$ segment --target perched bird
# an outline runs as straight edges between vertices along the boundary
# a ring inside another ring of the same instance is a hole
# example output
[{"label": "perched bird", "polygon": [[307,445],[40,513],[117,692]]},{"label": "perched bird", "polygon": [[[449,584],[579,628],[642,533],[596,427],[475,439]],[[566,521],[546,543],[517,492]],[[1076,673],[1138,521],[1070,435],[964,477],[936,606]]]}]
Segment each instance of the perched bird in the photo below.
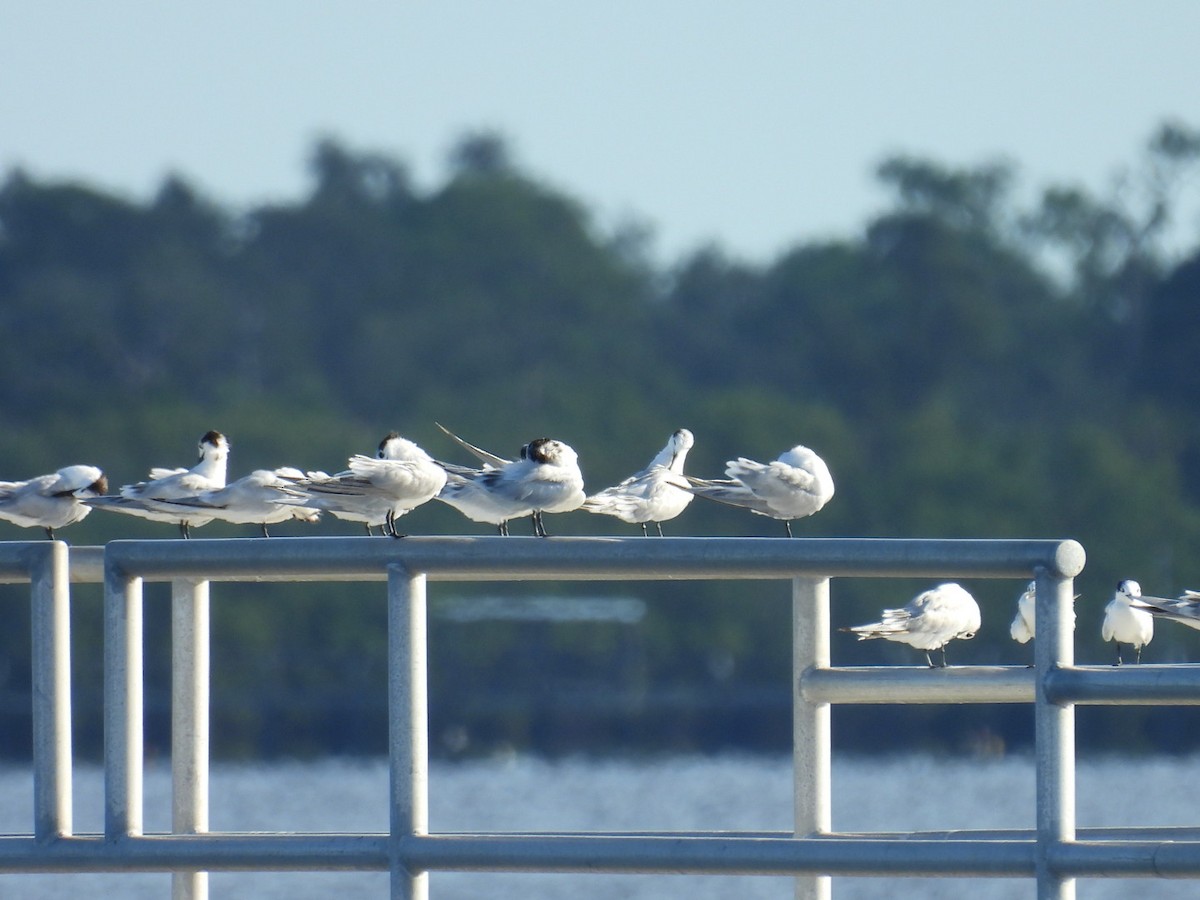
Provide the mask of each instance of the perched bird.
[{"label": "perched bird", "polygon": [[214,518],[209,511],[190,508],[170,501],[193,498],[205,491],[217,490],[225,486],[229,446],[228,440],[219,432],[209,431],[199,440],[199,461],[190,469],[179,468],[175,469],[155,468],[150,471],[148,481],[123,486],[118,495],[92,498],[84,501],[90,506],[158,521],[178,523],[182,537],[190,538],[190,529],[208,523]]},{"label": "perched bird", "polygon": [[332,475],[323,471],[306,471],[302,480],[289,489],[287,498],[279,502],[302,508],[311,508],[320,513],[328,512],[341,520],[363,523],[368,536],[374,536],[373,528],[379,526],[381,534],[386,533],[385,528],[390,505],[379,498],[353,497],[342,494],[339,498],[336,491],[330,489],[329,496],[323,496],[319,486],[334,484],[338,478],[352,474],[348,470]]},{"label": "perched bird", "polygon": [[1036,581],[1030,581],[1027,587],[1018,599],[1017,611],[1010,627],[1010,633],[1013,639],[1019,643],[1026,643],[1035,637]]},{"label": "perched bird", "polygon": [[382,439],[375,457],[358,454],[348,460],[349,469],[332,476],[317,472],[311,473],[286,491],[292,497],[286,502],[328,512],[345,520],[365,522],[369,534],[372,526],[379,525],[386,534],[399,538],[395,523],[397,518],[437,496],[446,481],[446,471],[416,444],[391,431]]},{"label": "perched bird", "polygon": [[486,467],[482,469],[469,469],[465,467],[449,468],[447,480],[437,499],[453,507],[470,520],[495,525],[502,536],[509,536],[509,520],[532,516],[533,509],[529,502],[517,496],[509,489],[504,477],[507,467]]},{"label": "perched bird", "polygon": [[476,469],[442,463],[449,475],[438,499],[456,508],[471,520],[497,525],[501,535],[508,535],[507,524],[511,519],[532,516],[536,535],[544,537],[547,533],[542,520],[542,513],[565,512],[580,508],[586,499],[577,454],[568,444],[549,438],[538,438],[522,446],[519,460],[510,461],[474,447],[443,428],[449,435],[484,461],[484,468]]},{"label": "perched bird", "polygon": [[787,534],[791,538],[791,521],[811,515],[823,508],[834,494],[834,483],[827,465],[816,453],[806,447],[798,445],[783,453],[775,462],[764,464],[740,457],[726,463],[727,480],[707,480],[689,477],[690,491],[704,498],[748,509],[755,513],[784,521]]},{"label": "perched bird", "polygon": [[[1010,627],[1010,633],[1013,639],[1019,643],[1026,643],[1035,637],[1036,605],[1036,581],[1031,581],[1018,599],[1017,611]],[[1074,621],[1074,611],[1072,611],[1072,620]],[[1079,595],[1076,595],[1074,599],[1078,599]]]},{"label": "perched bird", "polygon": [[41,527],[52,541],[55,537],[54,530],[80,521],[90,513],[90,508],[81,501],[106,494],[108,487],[107,479],[99,468],[88,465],[73,465],[24,481],[0,482],[0,517],[23,527]]},{"label": "perched bird", "polygon": [[908,644],[924,651],[929,667],[935,667],[928,651],[940,649],[942,653],[941,668],[946,666],[945,646],[952,639],[972,639],[981,626],[981,616],[979,606],[969,592],[956,583],[945,583],[922,592],[901,609],[884,609],[881,622],[841,629],[858,635],[859,640],[880,638]]},{"label": "perched bird", "polygon": [[1103,640],[1116,642],[1117,656],[1116,666],[1122,665],[1121,643],[1130,644],[1136,652],[1135,662],[1140,662],[1141,649],[1152,640],[1154,627],[1152,615],[1142,599],[1142,592],[1138,582],[1131,580],[1122,580],[1118,585],[1113,598],[1106,606],[1102,629]]},{"label": "perched bird", "polygon": [[290,495],[288,491],[305,478],[303,473],[296,468],[285,467],[273,470],[260,469],[229,483],[223,488],[203,491],[192,497],[158,501],[158,505],[164,508],[181,507],[180,514],[206,515],[211,518],[236,524],[258,524],[264,537],[269,537],[268,525],[295,519],[307,522],[316,522],[320,516],[320,510],[289,504]]},{"label": "perched bird", "polygon": [[674,432],[664,447],[645,468],[617,484],[589,497],[581,507],[588,512],[614,516],[627,523],[640,524],[644,535],[648,534],[647,523],[655,523],[659,536],[663,535],[661,523],[677,517],[689,504],[694,496],[688,489],[688,483],[682,473],[685,459],[694,442],[693,434],[685,428]]},{"label": "perched bird", "polygon": [[1140,595],[1138,598],[1145,607],[1145,611],[1154,617],[1166,619],[1200,630],[1200,592],[1187,590],[1176,599],[1171,599]]}]

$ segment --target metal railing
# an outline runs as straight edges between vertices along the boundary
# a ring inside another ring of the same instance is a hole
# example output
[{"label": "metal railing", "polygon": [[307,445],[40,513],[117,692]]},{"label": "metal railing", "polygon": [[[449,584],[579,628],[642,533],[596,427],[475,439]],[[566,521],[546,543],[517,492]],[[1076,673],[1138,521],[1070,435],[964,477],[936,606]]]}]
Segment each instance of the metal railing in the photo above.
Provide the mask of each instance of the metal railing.
[{"label": "metal railing", "polygon": [[33,778],[34,788],[33,839],[42,844],[72,833],[72,750],[70,673],[68,557],[66,545],[60,542],[0,542],[0,583],[30,582],[31,588],[31,659]]},{"label": "metal railing", "polygon": [[[71,550],[70,578],[104,582],[105,834],[76,836],[71,830],[66,547],[59,543],[0,544],[0,580],[32,582],[33,608],[35,805],[33,835],[0,837],[0,872],[172,871],[175,897],[205,897],[206,871],[389,870],[393,898],[427,898],[431,871],[769,874],[794,876],[799,898],[829,897],[831,875],[1034,877],[1039,898],[1072,898],[1076,877],[1200,877],[1200,830],[1193,828],[1075,829],[1075,704],[1200,703],[1200,671],[1191,667],[1075,667],[1073,659],[1073,579],[1084,567],[1083,547],[1072,541],[985,541],[829,539],[408,537],[400,541],[343,537],[121,542]],[[795,833],[774,835],[699,832],[662,834],[430,834],[428,827],[426,587],[428,581],[511,580],[787,579],[793,585]],[[333,581],[387,581],[390,829],[386,834],[253,834],[207,831],[208,582],[214,581]],[[1034,703],[1036,727],[1036,826],[1035,830],[847,834],[831,830],[830,705],[840,703]],[[830,666],[829,582],[837,577],[1036,578],[1038,588],[1035,668],[958,666],[948,669]],[[149,579],[173,583],[173,834],[142,833],[142,584]]]}]

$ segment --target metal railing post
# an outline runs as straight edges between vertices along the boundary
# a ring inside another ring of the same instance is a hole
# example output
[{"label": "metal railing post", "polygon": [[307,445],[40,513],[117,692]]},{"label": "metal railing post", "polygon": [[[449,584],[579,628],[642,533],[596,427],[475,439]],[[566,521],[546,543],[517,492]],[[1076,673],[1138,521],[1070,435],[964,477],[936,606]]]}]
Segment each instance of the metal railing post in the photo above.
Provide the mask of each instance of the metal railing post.
[{"label": "metal railing post", "polygon": [[391,900],[429,900],[429,872],[413,870],[407,865],[403,850],[406,838],[428,835],[427,595],[425,574],[413,574],[398,564],[388,566],[388,685],[390,778]]},{"label": "metal railing post", "polygon": [[1051,868],[1050,860],[1056,845],[1075,840],[1075,711],[1072,703],[1054,704],[1046,694],[1047,678],[1056,668],[1073,666],[1074,611],[1073,578],[1053,577],[1042,568],[1037,573],[1035,664],[1037,679],[1035,706],[1037,863],[1037,900],[1075,900],[1075,878],[1060,875]]},{"label": "metal railing post", "polygon": [[70,610],[68,550],[64,543],[56,541],[37,547],[30,569],[31,590],[32,692],[34,791],[34,834],[39,841],[70,835],[72,831],[72,748],[70,670]]},{"label": "metal railing post", "polygon": [[[210,598],[208,580],[177,579],[172,582],[172,828],[173,834],[202,834],[208,831],[209,771]],[[201,871],[179,871],[172,874],[172,900],[205,900],[208,896],[208,874]]]},{"label": "metal railing post", "polygon": [[[792,583],[793,605],[793,709],[794,831],[799,838],[831,831],[831,749],[830,704],[821,702],[809,702],[802,696],[801,681],[808,670],[828,668],[830,664],[829,578],[793,578]],[[831,877],[817,875],[797,877],[795,889],[796,900],[828,900],[831,896]]]},{"label": "metal railing post", "polygon": [[104,622],[104,686],[105,836],[110,841],[126,836],[141,835],[143,828],[143,607],[142,578],[128,576],[106,561],[105,572]]}]

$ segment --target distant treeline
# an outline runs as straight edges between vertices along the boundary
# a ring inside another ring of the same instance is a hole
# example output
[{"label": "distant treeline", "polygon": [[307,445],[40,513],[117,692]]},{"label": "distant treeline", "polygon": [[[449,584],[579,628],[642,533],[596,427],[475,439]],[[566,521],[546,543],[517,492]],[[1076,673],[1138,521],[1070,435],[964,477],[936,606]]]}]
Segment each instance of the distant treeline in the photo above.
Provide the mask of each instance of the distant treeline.
[{"label": "distant treeline", "polygon": [[[1200,239],[1179,253],[1179,189],[1198,173],[1200,133],[1168,123],[1110,193],[1054,186],[1025,206],[1011,164],[957,169],[917,158],[889,158],[877,171],[892,201],[855,236],[796,245],[763,264],[734,259],[714,245],[665,266],[653,262],[651,233],[636,223],[605,231],[579,202],[523,172],[497,135],[468,135],[452,153],[445,183],[421,190],[401,162],[324,139],[313,148],[311,192],[300,200],[239,211],[220,207],[174,176],[147,202],[133,202],[81,184],[40,182],[14,170],[0,184],[0,479],[24,478],[79,461],[102,466],[114,486],[142,479],[150,466],[190,464],[197,437],[216,428],[232,439],[231,477],[280,464],[334,471],[394,428],[439,457],[465,461],[433,423],[506,455],[537,435],[562,438],[578,450],[589,489],[599,489],[643,466],[677,427],[696,433],[688,471],[716,477],[735,455],[769,460],[797,442],[815,448],[831,466],[838,493],[824,510],[794,527],[799,536],[1002,537],[1077,538],[1090,554],[1080,587],[1078,659],[1106,663],[1114,653],[1098,639],[1102,607],[1123,576],[1160,595],[1200,585]],[[602,588],[646,603],[638,623],[501,622],[479,626],[437,617],[439,604],[463,595],[528,592],[530,586],[435,585],[431,592],[434,750],[471,753],[509,744],[551,752],[618,749],[782,749],[790,739],[790,605],[785,584],[645,584]],[[214,586],[214,742],[225,756],[384,752],[385,613],[376,587]],[[1032,740],[1032,718],[1024,708],[941,709],[840,710],[834,726],[838,744],[861,749],[913,746],[1019,746]],[[25,589],[9,586],[0,660],[0,757],[28,754],[28,616]],[[1080,740],[1096,747],[1195,749],[1200,729],[1178,727],[1180,712],[1125,709],[1081,714]],[[985,617],[978,638],[951,646],[951,663],[1028,663],[1032,654],[1007,636],[1020,583],[971,582]],[[78,745],[99,753],[99,591],[79,586],[75,605]],[[857,624],[929,585],[861,579],[833,583],[834,626]],[[165,747],[167,608],[149,588],[149,745]],[[667,534],[782,536],[781,523],[696,501]],[[78,545],[136,536],[175,537],[172,528],[96,512],[61,536]],[[918,652],[834,636],[834,662],[920,664]],[[408,533],[489,533],[448,508],[430,503],[403,521]],[[1200,660],[1200,635],[1162,623],[1146,661]],[[641,533],[634,527],[580,512],[548,519],[552,534]],[[332,521],[279,527],[280,534],[359,533]],[[255,533],[213,523],[196,537]],[[0,521],[0,539],[40,538]]]}]

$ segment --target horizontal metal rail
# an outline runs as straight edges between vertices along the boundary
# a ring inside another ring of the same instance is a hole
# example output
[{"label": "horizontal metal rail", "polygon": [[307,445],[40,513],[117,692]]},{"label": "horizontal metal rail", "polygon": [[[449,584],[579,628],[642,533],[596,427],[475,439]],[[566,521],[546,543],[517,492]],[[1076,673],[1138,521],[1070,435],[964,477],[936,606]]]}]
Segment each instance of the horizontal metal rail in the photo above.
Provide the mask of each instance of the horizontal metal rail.
[{"label": "horizontal metal rail", "polygon": [[1048,847],[1051,864],[1056,870],[1073,877],[1113,877],[1200,878],[1200,843],[1172,842],[1071,841]]},{"label": "horizontal metal rail", "polygon": [[[410,866],[424,870],[639,874],[700,873],[734,875],[788,875],[819,874],[1029,877],[1034,872],[1034,841],[948,839],[909,844],[864,836],[807,838],[708,834],[588,834],[487,834],[415,835],[400,839],[399,851]],[[59,840],[47,849],[19,839],[0,839],[0,861],[8,871],[40,872],[204,869],[208,871],[280,871],[389,870],[393,843],[389,835],[260,835],[207,833],[202,835],[147,835],[121,839],[119,857],[108,842],[77,837]]]},{"label": "horizontal metal rail", "polygon": [[1028,667],[958,666],[947,668],[870,666],[860,667],[812,668],[802,673],[800,680],[801,695],[806,702],[832,704],[951,704],[1032,703],[1035,697],[1035,670]]},{"label": "horizontal metal rail", "polygon": [[[1037,833],[1026,830],[909,833],[833,833],[802,839],[788,834],[648,833],[429,834],[402,839],[401,852],[411,865],[434,871],[481,871],[636,874],[704,873],[730,875],[783,875],[1032,877]],[[0,837],[0,869],[9,873],[56,873],[201,870],[226,872],[353,871],[388,871],[391,862],[389,834],[259,834],[211,832],[199,835],[151,835],[123,838],[118,847],[98,836],[66,836],[47,843],[26,837]],[[1197,828],[1081,829],[1077,840],[1054,848],[1054,866],[1063,873],[1083,877],[1200,877],[1200,835]]]},{"label": "horizontal metal rail", "polygon": [[[872,666],[811,669],[803,673],[799,682],[803,698],[809,703],[850,704],[998,704],[1034,702],[1038,675],[1033,667],[957,666],[947,669]],[[1200,665],[1141,665],[1133,666],[1059,666],[1046,673],[1043,679],[1045,694],[1051,703],[1083,705],[1153,705],[1176,706],[1200,705]]]},{"label": "horizontal metal rail", "polygon": [[525,580],[732,579],[778,579],[804,576],[1028,578],[1039,569],[1053,576],[1072,578],[1083,570],[1084,550],[1076,541],[1028,540],[973,540],[694,538],[551,538],[489,537],[411,537],[389,541],[339,537],[152,541],[113,541],[106,546],[106,567],[123,575],[148,579],[199,578],[217,581],[385,580],[388,566],[397,565],[435,580],[487,580],[520,578]]},{"label": "horizontal metal rail", "polygon": [[1058,704],[1103,705],[1200,705],[1200,665],[1175,665],[1096,666],[1058,667],[1045,674],[1044,689],[1050,702]]}]

